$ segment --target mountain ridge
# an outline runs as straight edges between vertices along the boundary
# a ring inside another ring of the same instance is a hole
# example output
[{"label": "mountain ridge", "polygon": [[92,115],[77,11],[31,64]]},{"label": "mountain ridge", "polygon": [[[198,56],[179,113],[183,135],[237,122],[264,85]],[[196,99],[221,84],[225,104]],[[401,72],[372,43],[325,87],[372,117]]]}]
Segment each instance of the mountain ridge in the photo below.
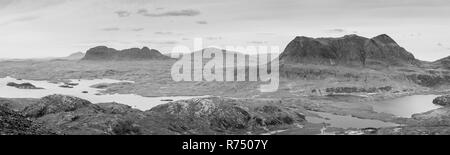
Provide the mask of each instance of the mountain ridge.
[{"label": "mountain ridge", "polygon": [[149,47],[137,48],[132,48],[121,50],[117,50],[113,48],[110,48],[106,46],[98,46],[88,50],[82,60],[107,61],[117,61],[138,60],[157,60],[172,59],[169,57],[164,55],[157,50],[148,48]]}]

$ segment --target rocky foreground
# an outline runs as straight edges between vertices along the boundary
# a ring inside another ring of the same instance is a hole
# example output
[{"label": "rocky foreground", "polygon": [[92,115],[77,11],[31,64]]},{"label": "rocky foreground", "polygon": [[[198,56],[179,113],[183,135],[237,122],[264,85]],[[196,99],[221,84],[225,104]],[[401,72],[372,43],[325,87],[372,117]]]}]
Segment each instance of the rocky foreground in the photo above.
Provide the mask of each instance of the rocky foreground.
[{"label": "rocky foreground", "polygon": [[11,110],[6,107],[2,105],[0,105],[0,135],[49,135],[54,134],[52,131],[46,128],[42,125],[33,121],[30,119],[24,116],[18,112]]},{"label": "rocky foreground", "polygon": [[[32,100],[27,104],[6,99],[0,99],[0,135],[49,135],[53,134],[64,135],[186,135],[200,135],[255,134],[321,134],[322,125],[311,125],[305,117],[310,115],[307,110],[322,109],[320,103],[305,103],[303,107],[290,104],[284,100],[266,99],[238,99],[214,97],[177,101],[157,106],[147,111],[142,111],[117,103],[107,103],[93,104],[86,100],[70,96],[58,95],[51,95],[36,100]],[[331,129],[336,134],[349,134],[355,131],[362,134],[378,135],[414,135],[418,134],[435,135],[450,135],[450,107],[444,107],[421,114],[415,114],[411,119],[401,118],[390,120],[403,125],[397,127],[379,128],[370,128],[371,132],[365,132],[366,129]],[[362,113],[354,113],[353,117],[360,117]],[[331,113],[334,109],[329,109]]]},{"label": "rocky foreground", "polygon": [[116,103],[109,103],[93,104],[86,100],[70,96],[56,95],[52,95],[43,98],[30,105],[23,108],[14,108],[17,103],[2,101],[1,118],[2,123],[0,127],[1,134],[52,134],[75,135],[120,135],[159,134],[238,134],[261,133],[266,132],[270,129],[284,126],[304,123],[306,119],[304,115],[291,109],[280,107],[279,102],[269,101],[258,102],[233,99],[216,98],[216,97],[173,102],[168,104],[161,105],[147,111],[142,111],[133,109],[129,106]]}]

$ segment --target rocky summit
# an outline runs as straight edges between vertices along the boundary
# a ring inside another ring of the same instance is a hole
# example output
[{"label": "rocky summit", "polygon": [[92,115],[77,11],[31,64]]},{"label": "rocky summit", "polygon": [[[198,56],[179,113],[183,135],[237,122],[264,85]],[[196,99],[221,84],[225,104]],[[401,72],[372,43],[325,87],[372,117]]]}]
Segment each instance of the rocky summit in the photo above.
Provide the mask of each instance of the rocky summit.
[{"label": "rocky summit", "polygon": [[418,62],[412,54],[400,46],[390,37],[387,35],[383,34],[372,38],[367,38],[356,35],[349,35],[339,38],[321,38],[297,37],[289,43],[285,50],[280,56],[280,61],[283,63],[300,63],[309,64],[332,65],[359,66],[374,65],[391,66],[389,65],[402,66],[418,65]]},{"label": "rocky summit", "polygon": [[123,50],[118,50],[104,46],[97,46],[99,47],[95,47],[88,50],[82,60],[95,60],[116,61],[137,60],[144,60],[165,59],[169,59],[171,58],[162,54],[157,50],[153,49],[149,49],[148,47],[143,47],[142,49],[136,48],[127,49]]}]

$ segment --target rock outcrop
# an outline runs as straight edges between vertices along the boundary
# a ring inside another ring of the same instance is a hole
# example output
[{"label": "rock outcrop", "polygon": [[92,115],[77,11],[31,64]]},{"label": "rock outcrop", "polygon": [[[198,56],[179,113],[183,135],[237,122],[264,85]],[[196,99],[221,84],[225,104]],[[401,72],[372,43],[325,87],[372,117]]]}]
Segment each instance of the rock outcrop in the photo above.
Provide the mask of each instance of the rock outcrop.
[{"label": "rock outcrop", "polygon": [[435,100],[434,98],[433,102],[434,104],[444,106],[449,106],[450,104],[450,95],[446,95],[444,96],[437,97]]},{"label": "rock outcrop", "polygon": [[50,135],[54,134],[52,131],[44,127],[40,124],[32,121],[19,113],[9,109],[7,107],[3,106],[0,105],[0,135]]},{"label": "rock outcrop", "polygon": [[50,95],[52,96],[47,96],[42,98],[39,102],[28,107],[27,107],[23,110],[24,114],[28,117],[32,117],[37,118],[45,115],[62,112],[67,112],[72,111],[91,105],[92,103],[86,100],[75,97],[70,96],[58,95]]},{"label": "rock outcrop", "polygon": [[10,82],[6,84],[8,85],[6,86],[14,87],[20,89],[42,89],[44,88],[37,87],[34,85],[30,83],[24,83],[20,84],[12,82]]},{"label": "rock outcrop", "polygon": [[418,64],[418,62],[413,55],[400,46],[391,38],[384,34],[370,39],[355,35],[349,35],[339,38],[319,38],[297,37],[292,41],[290,42],[285,50],[280,56],[280,63],[301,63],[308,64],[331,65],[360,66],[375,65],[388,66],[392,65],[397,66],[409,66]]},{"label": "rock outcrop", "polygon": [[116,103],[110,103],[92,104],[91,102],[76,97],[60,95],[51,95],[43,98],[37,103],[26,107],[22,112],[27,116],[53,130],[57,134],[80,135],[131,135],[140,134],[140,129],[135,122],[145,116],[143,112],[132,108],[129,106],[123,105]]},{"label": "rock outcrop", "polygon": [[[195,99],[182,101],[178,101],[158,106],[146,112],[147,117],[141,121],[148,134],[156,134],[160,133],[173,134],[244,134],[254,132],[263,132],[271,128],[279,127],[296,124],[301,124],[305,122],[305,116],[293,110],[281,107],[281,101],[263,100],[229,99],[225,98],[213,97],[211,98]],[[154,126],[159,126],[158,130]]]},{"label": "rock outcrop", "polygon": [[[157,106],[145,112],[135,109],[129,106],[116,103],[105,103],[93,104],[88,101],[75,97],[60,95],[51,95],[42,98],[35,103],[28,106],[21,111],[21,118],[29,119],[31,123],[41,124],[52,131],[56,134],[81,135],[130,135],[145,134],[149,135],[160,134],[170,135],[173,134],[233,134],[264,133],[286,127],[293,127],[306,123],[305,116],[294,108],[285,108],[280,100],[272,100],[236,99],[215,97],[177,101]],[[4,102],[4,107],[11,104],[8,102]]]},{"label": "rock outcrop", "polygon": [[141,48],[143,49],[135,48],[128,49],[122,50],[118,50],[104,46],[100,46],[89,49],[82,60],[112,61],[118,61],[139,60],[156,60],[165,59],[169,59],[171,58],[162,54],[158,51],[154,49],[150,49],[147,47]]}]

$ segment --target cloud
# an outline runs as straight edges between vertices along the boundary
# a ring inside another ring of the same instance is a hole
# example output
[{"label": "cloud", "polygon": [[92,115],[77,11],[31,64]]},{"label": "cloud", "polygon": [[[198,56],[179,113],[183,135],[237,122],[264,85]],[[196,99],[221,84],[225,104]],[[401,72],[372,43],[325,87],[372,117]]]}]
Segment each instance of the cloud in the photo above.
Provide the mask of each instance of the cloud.
[{"label": "cloud", "polygon": [[208,24],[208,22],[206,21],[198,21],[195,23],[203,25]]},{"label": "cloud", "polygon": [[206,37],[207,40],[222,40],[224,38],[220,37]]},{"label": "cloud", "polygon": [[109,27],[111,28],[106,28],[100,29],[103,31],[119,31],[120,29],[121,28],[113,27]]},{"label": "cloud", "polygon": [[159,35],[184,35],[182,33],[168,32],[158,31],[160,32],[154,32],[154,34]]},{"label": "cloud", "polygon": [[143,43],[155,44],[162,45],[175,45],[179,43],[178,41],[140,41]]},{"label": "cloud", "polygon": [[176,41],[165,41],[161,42],[157,42],[160,44],[162,44],[171,45],[178,44],[178,42]]},{"label": "cloud", "polygon": [[162,35],[171,35],[175,33],[171,32],[156,32],[153,34]]},{"label": "cloud", "polygon": [[0,0],[0,9],[8,6],[9,5],[15,1],[11,0]]},{"label": "cloud", "polygon": [[115,13],[120,17],[127,17],[131,15],[131,13],[127,11],[116,11]]},{"label": "cloud", "polygon": [[450,47],[447,46],[440,42],[436,44],[438,45],[437,46],[441,48],[446,50],[450,50]]},{"label": "cloud", "polygon": [[39,18],[38,16],[26,16],[22,17],[16,18],[9,20],[8,20],[4,22],[0,23],[0,26],[7,25],[19,22],[24,22],[31,21],[35,20]]},{"label": "cloud", "polygon": [[345,33],[359,33],[357,31],[353,31],[339,28],[335,28],[337,29],[330,29],[326,30],[326,32],[331,33],[340,33],[338,34]]},{"label": "cloud", "polygon": [[327,30],[327,32],[336,33],[343,33],[347,31],[343,29],[329,29],[331,30]]},{"label": "cloud", "polygon": [[259,35],[276,35],[276,33],[262,32],[260,33],[256,33]]},{"label": "cloud", "polygon": [[131,30],[137,32],[145,30],[144,28],[135,28]]},{"label": "cloud", "polygon": [[246,43],[255,44],[266,44],[269,42],[265,41],[250,41]]},{"label": "cloud", "polygon": [[186,16],[188,17],[200,15],[200,12],[196,10],[188,9],[190,10],[184,10],[170,11],[159,13],[149,13],[148,10],[142,9],[138,11],[138,14],[140,14],[147,17],[177,17]]},{"label": "cloud", "polygon": [[148,10],[146,9],[139,9],[137,12],[137,14],[143,14],[141,15],[145,14],[148,14]]}]

